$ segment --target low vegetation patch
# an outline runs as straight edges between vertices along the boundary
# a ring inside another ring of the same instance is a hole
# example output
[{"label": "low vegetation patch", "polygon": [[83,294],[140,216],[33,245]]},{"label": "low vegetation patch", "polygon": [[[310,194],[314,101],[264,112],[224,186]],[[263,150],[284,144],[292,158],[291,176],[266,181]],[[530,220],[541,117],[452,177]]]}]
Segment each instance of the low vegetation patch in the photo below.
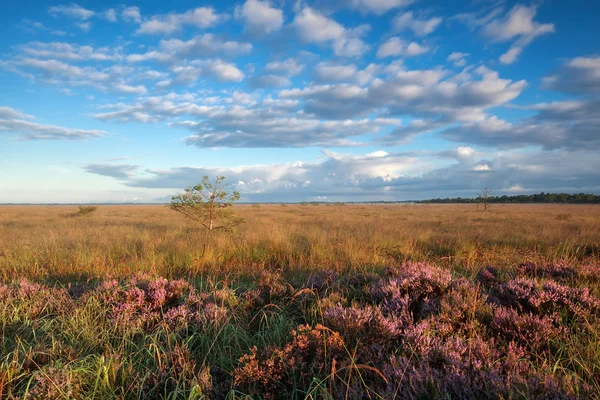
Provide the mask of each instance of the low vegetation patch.
[{"label": "low vegetation patch", "polygon": [[600,299],[588,288],[566,282],[587,279],[594,266],[578,267],[563,263],[543,265],[526,264],[502,274],[490,266],[468,279],[429,263],[407,262],[373,273],[319,271],[301,279],[276,270],[261,270],[252,279],[216,280],[205,278],[171,280],[143,274],[127,279],[104,279],[61,285],[36,283],[26,280],[0,285],[0,326],[3,339],[0,343],[0,397],[5,398],[198,398],[327,399],[516,398],[593,398],[600,390],[600,356],[599,347]]}]

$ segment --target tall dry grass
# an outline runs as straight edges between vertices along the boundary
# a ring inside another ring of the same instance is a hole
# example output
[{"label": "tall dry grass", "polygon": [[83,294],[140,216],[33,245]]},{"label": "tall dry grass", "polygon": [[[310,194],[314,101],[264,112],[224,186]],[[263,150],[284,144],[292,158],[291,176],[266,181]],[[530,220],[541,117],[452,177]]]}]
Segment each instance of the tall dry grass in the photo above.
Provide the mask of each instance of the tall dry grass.
[{"label": "tall dry grass", "polygon": [[235,234],[210,236],[193,223],[161,206],[102,206],[89,215],[73,215],[77,207],[23,206],[0,207],[0,399],[251,399],[481,399],[600,398],[600,206],[496,205],[484,213],[472,205],[246,205],[235,208],[247,221]]},{"label": "tall dry grass", "polygon": [[[591,205],[495,205],[487,212],[477,211],[475,205],[265,205],[255,206],[237,205],[235,210],[248,221],[232,235],[216,234],[211,238],[202,228],[161,206],[101,206],[94,215],[69,218],[75,207],[61,206],[0,206],[0,280],[11,280],[25,277],[36,280],[86,278],[101,276],[126,276],[139,271],[170,277],[186,276],[209,272],[220,274],[244,274],[264,267],[295,271],[310,271],[326,268],[336,270],[369,270],[408,260],[434,262],[472,275],[484,265],[509,266],[526,261],[543,262],[562,260],[574,264],[599,261],[600,255],[600,206]],[[203,243],[209,243],[206,254],[201,258]]]}]

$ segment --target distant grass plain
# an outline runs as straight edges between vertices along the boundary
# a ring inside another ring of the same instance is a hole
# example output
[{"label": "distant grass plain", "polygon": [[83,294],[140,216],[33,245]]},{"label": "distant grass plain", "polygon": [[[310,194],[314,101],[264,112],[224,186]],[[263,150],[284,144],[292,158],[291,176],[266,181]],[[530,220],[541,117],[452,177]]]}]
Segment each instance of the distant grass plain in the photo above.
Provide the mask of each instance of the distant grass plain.
[{"label": "distant grass plain", "polygon": [[544,398],[554,393],[560,398],[599,397],[600,377],[600,205],[492,205],[487,212],[477,210],[476,205],[340,204],[235,205],[234,210],[247,221],[231,234],[217,233],[212,235],[162,205],[102,205],[90,215],[71,216],[78,209],[70,206],[0,206],[0,314],[1,334],[0,398],[449,398]]}]

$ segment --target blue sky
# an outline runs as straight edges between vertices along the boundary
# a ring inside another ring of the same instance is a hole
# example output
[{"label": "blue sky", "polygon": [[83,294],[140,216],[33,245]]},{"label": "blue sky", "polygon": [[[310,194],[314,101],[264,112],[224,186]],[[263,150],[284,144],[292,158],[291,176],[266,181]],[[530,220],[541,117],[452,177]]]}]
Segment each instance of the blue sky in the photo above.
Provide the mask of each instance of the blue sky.
[{"label": "blue sky", "polygon": [[486,186],[496,195],[555,191],[600,193],[600,50],[598,46],[600,3],[593,1],[549,1],[523,2],[472,0],[461,2],[402,0],[247,1],[192,1],[123,3],[118,1],[41,2],[4,2],[0,17],[0,202],[157,202],[208,175],[225,175],[246,201],[331,201],[400,200],[458,196],[471,197]]}]

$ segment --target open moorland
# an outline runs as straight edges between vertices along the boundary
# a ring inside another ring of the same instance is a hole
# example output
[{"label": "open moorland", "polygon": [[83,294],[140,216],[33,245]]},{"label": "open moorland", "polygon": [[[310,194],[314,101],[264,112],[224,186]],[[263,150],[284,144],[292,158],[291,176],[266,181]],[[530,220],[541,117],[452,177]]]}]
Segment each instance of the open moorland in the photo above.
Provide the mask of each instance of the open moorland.
[{"label": "open moorland", "polygon": [[235,205],[234,210],[247,221],[231,233],[209,233],[164,206],[102,206],[88,215],[75,215],[76,206],[0,206],[0,398],[59,399],[202,399],[347,399],[487,398],[496,399],[562,398],[599,398],[600,388],[600,205],[493,205],[484,213],[473,205],[357,205]]}]

